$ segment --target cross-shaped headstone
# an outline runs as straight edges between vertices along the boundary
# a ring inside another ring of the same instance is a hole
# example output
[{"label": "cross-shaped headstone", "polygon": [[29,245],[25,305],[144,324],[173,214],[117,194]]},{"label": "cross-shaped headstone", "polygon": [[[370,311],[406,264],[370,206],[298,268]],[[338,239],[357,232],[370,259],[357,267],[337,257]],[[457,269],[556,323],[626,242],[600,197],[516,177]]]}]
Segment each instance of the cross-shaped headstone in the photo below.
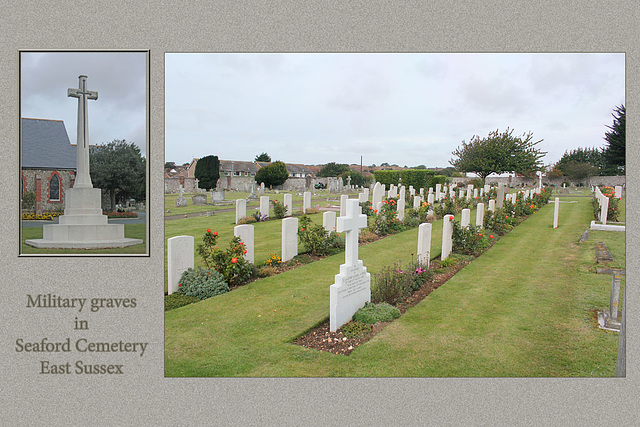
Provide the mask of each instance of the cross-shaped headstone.
[{"label": "cross-shaped headstone", "polygon": [[367,227],[367,216],[361,212],[359,203],[357,199],[348,199],[346,205],[346,215],[337,218],[336,231],[339,232],[345,232],[345,263],[347,266],[356,265],[358,260],[358,244],[359,230]]},{"label": "cross-shaped headstone", "polygon": [[89,146],[88,129],[87,100],[98,100],[98,91],[88,91],[86,87],[86,82],[87,76],[79,75],[79,89],[71,88],[68,89],[68,97],[78,98],[77,136],[77,174],[74,187],[81,188],[93,188],[89,172]]},{"label": "cross-shaped headstone", "polygon": [[179,187],[179,197],[183,197],[184,189],[184,188],[181,184]]}]

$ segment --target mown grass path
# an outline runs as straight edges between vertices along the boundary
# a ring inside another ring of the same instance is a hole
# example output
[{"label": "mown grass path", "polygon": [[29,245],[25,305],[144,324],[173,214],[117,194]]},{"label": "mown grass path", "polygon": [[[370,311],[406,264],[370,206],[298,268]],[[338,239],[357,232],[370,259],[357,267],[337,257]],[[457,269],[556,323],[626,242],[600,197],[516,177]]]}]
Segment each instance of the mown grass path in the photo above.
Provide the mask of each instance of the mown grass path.
[{"label": "mown grass path", "polygon": [[[258,281],[208,300],[165,312],[165,375],[170,376],[236,376],[287,377],[364,376],[379,377],[516,376],[614,376],[618,334],[598,330],[591,310],[608,305],[610,277],[594,274],[593,240],[583,244],[577,242],[591,219],[590,198],[562,205],[559,229],[552,230],[553,204],[547,205],[516,228],[436,291],[349,356],[343,356],[307,349],[291,344],[291,340],[328,317],[329,287],[345,255],[339,254],[276,276]],[[415,252],[417,228],[360,247],[360,255],[368,269],[373,272],[400,259],[408,261]],[[441,227],[440,220],[433,225],[432,256],[440,253]]]}]

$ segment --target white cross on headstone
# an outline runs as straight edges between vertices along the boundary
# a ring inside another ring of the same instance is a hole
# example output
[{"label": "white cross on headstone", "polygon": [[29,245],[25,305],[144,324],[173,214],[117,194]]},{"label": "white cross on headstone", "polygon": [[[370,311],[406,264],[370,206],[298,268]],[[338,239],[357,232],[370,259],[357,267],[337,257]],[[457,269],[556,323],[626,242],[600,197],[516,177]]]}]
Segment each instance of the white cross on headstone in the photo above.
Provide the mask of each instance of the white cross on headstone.
[{"label": "white cross on headstone", "polygon": [[346,216],[337,217],[336,232],[345,232],[345,263],[347,266],[356,265],[358,260],[358,242],[359,230],[367,227],[367,216],[361,213],[358,200],[354,199],[348,199],[346,206]]},{"label": "white cross on headstone", "polygon": [[87,100],[98,100],[98,91],[88,91],[86,88],[86,82],[87,76],[79,75],[79,89],[71,88],[68,89],[68,97],[78,98],[77,138],[77,164],[76,179],[74,185],[75,188],[93,188],[89,172],[89,144],[88,131]]}]

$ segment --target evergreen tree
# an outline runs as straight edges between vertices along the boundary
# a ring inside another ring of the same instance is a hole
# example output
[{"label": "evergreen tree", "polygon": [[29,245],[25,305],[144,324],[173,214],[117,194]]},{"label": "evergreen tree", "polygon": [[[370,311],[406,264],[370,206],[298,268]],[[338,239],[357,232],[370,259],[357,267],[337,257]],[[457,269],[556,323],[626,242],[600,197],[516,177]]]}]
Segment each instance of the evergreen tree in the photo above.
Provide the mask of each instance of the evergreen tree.
[{"label": "evergreen tree", "polygon": [[626,122],[625,117],[625,105],[617,107],[612,115],[614,117],[613,126],[606,126],[611,130],[606,132],[604,138],[607,142],[607,145],[604,149],[604,161],[606,166],[607,172],[618,175],[625,173],[625,157],[626,153],[625,144],[626,144],[625,131]]},{"label": "evergreen tree", "polygon": [[318,172],[317,177],[337,177],[341,175],[341,174],[350,170],[347,164],[338,164],[334,162],[330,162],[323,166],[323,168]]},{"label": "evergreen tree", "polygon": [[285,164],[281,161],[276,161],[267,166],[259,169],[255,176],[255,181],[259,184],[264,182],[265,186],[271,187],[281,185],[287,180],[289,175]]},{"label": "evergreen tree", "polygon": [[271,157],[265,152],[264,152],[259,155],[255,157],[255,161],[258,162],[271,162]]},{"label": "evergreen tree", "polygon": [[195,178],[199,180],[198,187],[206,189],[207,191],[216,188],[219,177],[219,171],[220,165],[218,157],[213,155],[209,155],[201,158],[197,161],[194,173]]}]

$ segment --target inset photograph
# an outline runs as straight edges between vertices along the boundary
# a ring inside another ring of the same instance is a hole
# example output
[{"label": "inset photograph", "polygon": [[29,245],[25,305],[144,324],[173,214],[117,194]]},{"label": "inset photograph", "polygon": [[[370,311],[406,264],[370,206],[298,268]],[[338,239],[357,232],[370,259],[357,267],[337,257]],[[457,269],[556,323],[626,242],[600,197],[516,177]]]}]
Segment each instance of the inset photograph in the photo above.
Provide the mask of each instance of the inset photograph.
[{"label": "inset photograph", "polygon": [[148,51],[21,51],[20,56],[20,209],[20,255],[148,255],[147,186],[148,120]]}]

